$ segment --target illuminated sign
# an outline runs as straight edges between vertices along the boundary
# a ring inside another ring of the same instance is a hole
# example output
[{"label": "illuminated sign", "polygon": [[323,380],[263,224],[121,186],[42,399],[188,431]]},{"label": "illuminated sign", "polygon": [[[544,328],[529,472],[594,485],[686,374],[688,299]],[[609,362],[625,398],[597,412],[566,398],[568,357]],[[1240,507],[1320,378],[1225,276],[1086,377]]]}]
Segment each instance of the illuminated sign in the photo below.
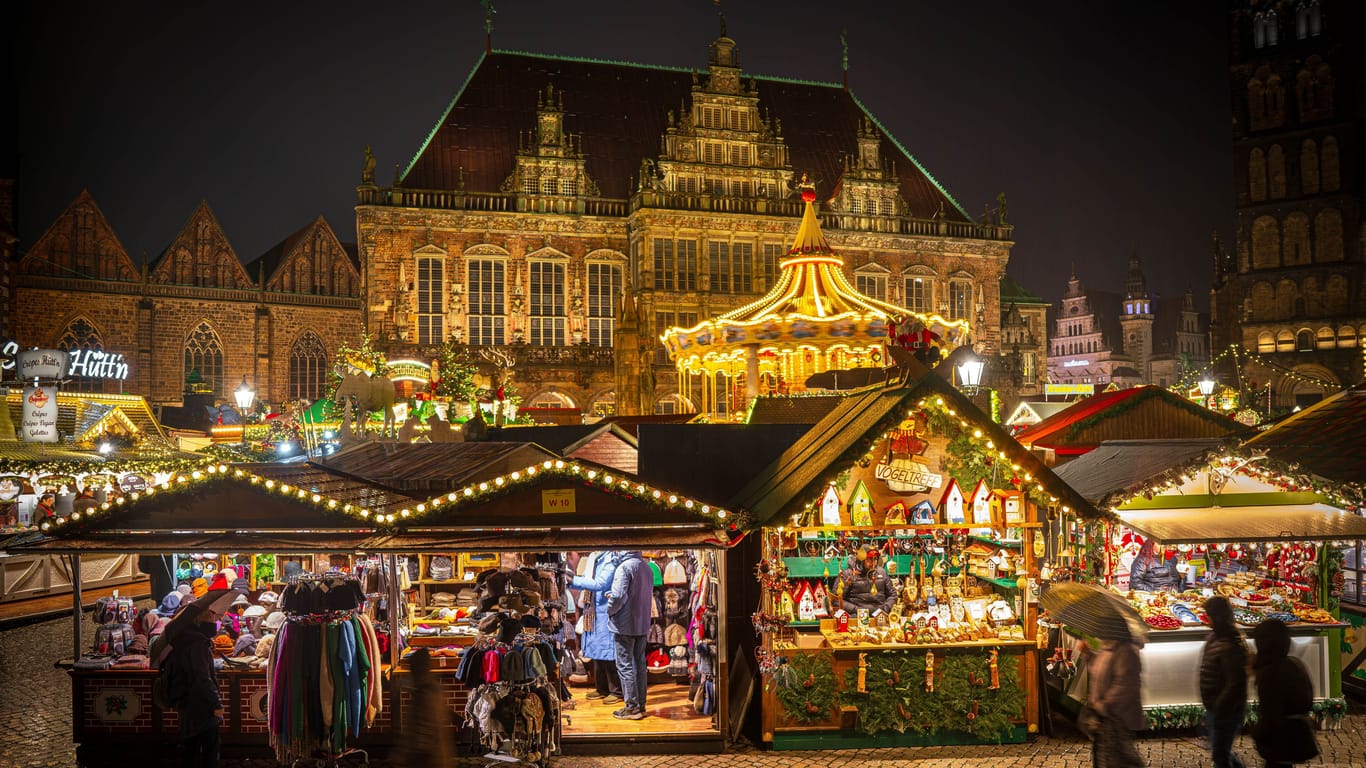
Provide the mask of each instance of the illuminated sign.
[{"label": "illuminated sign", "polygon": [[1078,359],[1071,360],[1063,361],[1062,366],[1066,368],[1081,367],[1089,365],[1091,361]]},{"label": "illuminated sign", "polygon": [[67,363],[67,354],[60,350],[53,350],[34,349],[17,353],[17,377],[23,380],[38,379],[60,379]]},{"label": "illuminated sign", "polygon": [[51,443],[58,442],[57,420],[58,414],[56,391],[50,387],[28,387],[23,392],[21,435],[24,442]]},{"label": "illuminated sign", "polygon": [[20,351],[18,343],[13,340],[7,340],[0,347],[0,370],[16,372],[17,378],[25,380],[38,378],[45,379],[60,379],[64,368],[66,377],[79,377],[87,379],[103,379],[126,380],[129,375],[129,368],[122,353],[107,352],[97,349],[78,349],[70,351],[52,350],[36,350]]},{"label": "illuminated sign", "polygon": [[124,380],[128,378],[129,368],[121,353],[111,353],[96,349],[78,349],[69,353],[70,360],[67,372],[68,376],[74,377]]},{"label": "illuminated sign", "polygon": [[1051,384],[1045,384],[1045,395],[1090,395],[1094,394],[1094,384]]}]

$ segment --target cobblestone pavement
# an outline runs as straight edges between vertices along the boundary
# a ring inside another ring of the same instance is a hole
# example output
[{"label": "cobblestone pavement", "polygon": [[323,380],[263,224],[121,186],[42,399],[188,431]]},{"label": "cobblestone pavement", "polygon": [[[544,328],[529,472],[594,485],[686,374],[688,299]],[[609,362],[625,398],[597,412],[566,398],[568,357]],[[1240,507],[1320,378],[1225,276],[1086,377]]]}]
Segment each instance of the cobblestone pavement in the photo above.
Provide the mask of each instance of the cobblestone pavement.
[{"label": "cobblestone pavement", "polygon": [[[0,768],[52,768],[75,765],[75,751],[71,739],[70,686],[66,673],[53,667],[53,661],[70,653],[70,619],[59,619],[0,632]],[[660,768],[685,765],[691,768],[839,768],[857,766],[896,768],[1001,768],[1035,766],[1050,768],[1090,768],[1089,744],[1063,724],[1052,737],[1041,737],[1030,743],[1013,745],[776,752],[740,747],[724,755],[655,755],[620,757],[562,756],[551,761],[556,768]],[[1309,765],[1330,768],[1366,767],[1366,702],[1353,702],[1338,729],[1318,733],[1321,757]],[[1139,739],[1139,748],[1151,768],[1184,768],[1209,764],[1204,739],[1187,733]],[[277,768],[275,761],[256,759],[223,760],[222,768]],[[1241,737],[1236,748],[1250,766],[1259,763],[1249,737]],[[159,762],[143,752],[136,761],[144,765],[171,764],[171,756]],[[487,764],[484,759],[461,759],[458,768],[473,768]],[[384,762],[374,761],[371,765],[382,768]]]}]

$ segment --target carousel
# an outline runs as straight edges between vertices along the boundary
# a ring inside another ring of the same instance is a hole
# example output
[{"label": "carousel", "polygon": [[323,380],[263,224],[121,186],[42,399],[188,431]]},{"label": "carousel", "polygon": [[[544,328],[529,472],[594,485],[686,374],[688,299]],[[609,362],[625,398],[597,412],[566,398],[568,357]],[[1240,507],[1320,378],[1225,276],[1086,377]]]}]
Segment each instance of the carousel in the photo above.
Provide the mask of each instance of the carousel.
[{"label": "carousel", "polygon": [[815,186],[803,180],[802,193],[805,208],[798,232],[772,289],[760,299],[689,328],[671,327],[660,336],[677,369],[680,392],[696,392],[699,377],[702,396],[698,406],[703,414],[735,414],[761,393],[794,394],[813,388],[840,389],[856,381],[866,381],[868,369],[882,369],[887,363],[885,345],[889,339],[911,351],[937,348],[942,355],[967,342],[970,330],[967,320],[947,320],[937,315],[924,315],[860,294],[844,275],[844,261],[834,253],[824,237],[814,208]]}]

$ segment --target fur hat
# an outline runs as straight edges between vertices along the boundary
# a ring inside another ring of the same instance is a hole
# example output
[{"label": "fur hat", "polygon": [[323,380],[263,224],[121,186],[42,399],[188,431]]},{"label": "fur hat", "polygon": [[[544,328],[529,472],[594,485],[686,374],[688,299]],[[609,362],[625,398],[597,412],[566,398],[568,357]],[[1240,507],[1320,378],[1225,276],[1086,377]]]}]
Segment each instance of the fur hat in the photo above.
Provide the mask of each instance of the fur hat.
[{"label": "fur hat", "polygon": [[501,619],[501,617],[498,613],[494,612],[486,615],[478,622],[477,627],[480,632],[484,634],[492,634],[497,633]]},{"label": "fur hat", "polygon": [[687,630],[683,625],[674,623],[668,626],[664,632],[664,644],[668,646],[687,646]]}]

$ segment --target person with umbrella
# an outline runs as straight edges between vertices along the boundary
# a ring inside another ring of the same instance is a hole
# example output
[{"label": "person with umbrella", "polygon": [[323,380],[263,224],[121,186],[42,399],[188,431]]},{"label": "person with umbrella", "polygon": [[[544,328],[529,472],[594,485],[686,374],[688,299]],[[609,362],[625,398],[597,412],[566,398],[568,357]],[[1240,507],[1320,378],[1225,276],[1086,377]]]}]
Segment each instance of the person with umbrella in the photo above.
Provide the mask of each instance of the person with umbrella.
[{"label": "person with umbrella", "polygon": [[1073,582],[1053,584],[1039,599],[1053,620],[1102,640],[1101,650],[1095,653],[1087,642],[1081,645],[1081,661],[1089,668],[1088,705],[1098,718],[1093,735],[1093,764],[1098,768],[1140,768],[1145,764],[1134,745],[1134,732],[1147,727],[1141,700],[1141,662],[1139,650],[1147,638],[1146,624],[1133,608],[1120,596],[1108,590]]},{"label": "person with umbrella", "polygon": [[219,759],[219,731],[224,715],[213,659],[213,639],[217,632],[217,620],[239,593],[233,590],[214,590],[205,593],[177,614],[151,648],[149,655],[167,678],[167,697],[178,715],[181,763],[186,768],[215,768]]}]

